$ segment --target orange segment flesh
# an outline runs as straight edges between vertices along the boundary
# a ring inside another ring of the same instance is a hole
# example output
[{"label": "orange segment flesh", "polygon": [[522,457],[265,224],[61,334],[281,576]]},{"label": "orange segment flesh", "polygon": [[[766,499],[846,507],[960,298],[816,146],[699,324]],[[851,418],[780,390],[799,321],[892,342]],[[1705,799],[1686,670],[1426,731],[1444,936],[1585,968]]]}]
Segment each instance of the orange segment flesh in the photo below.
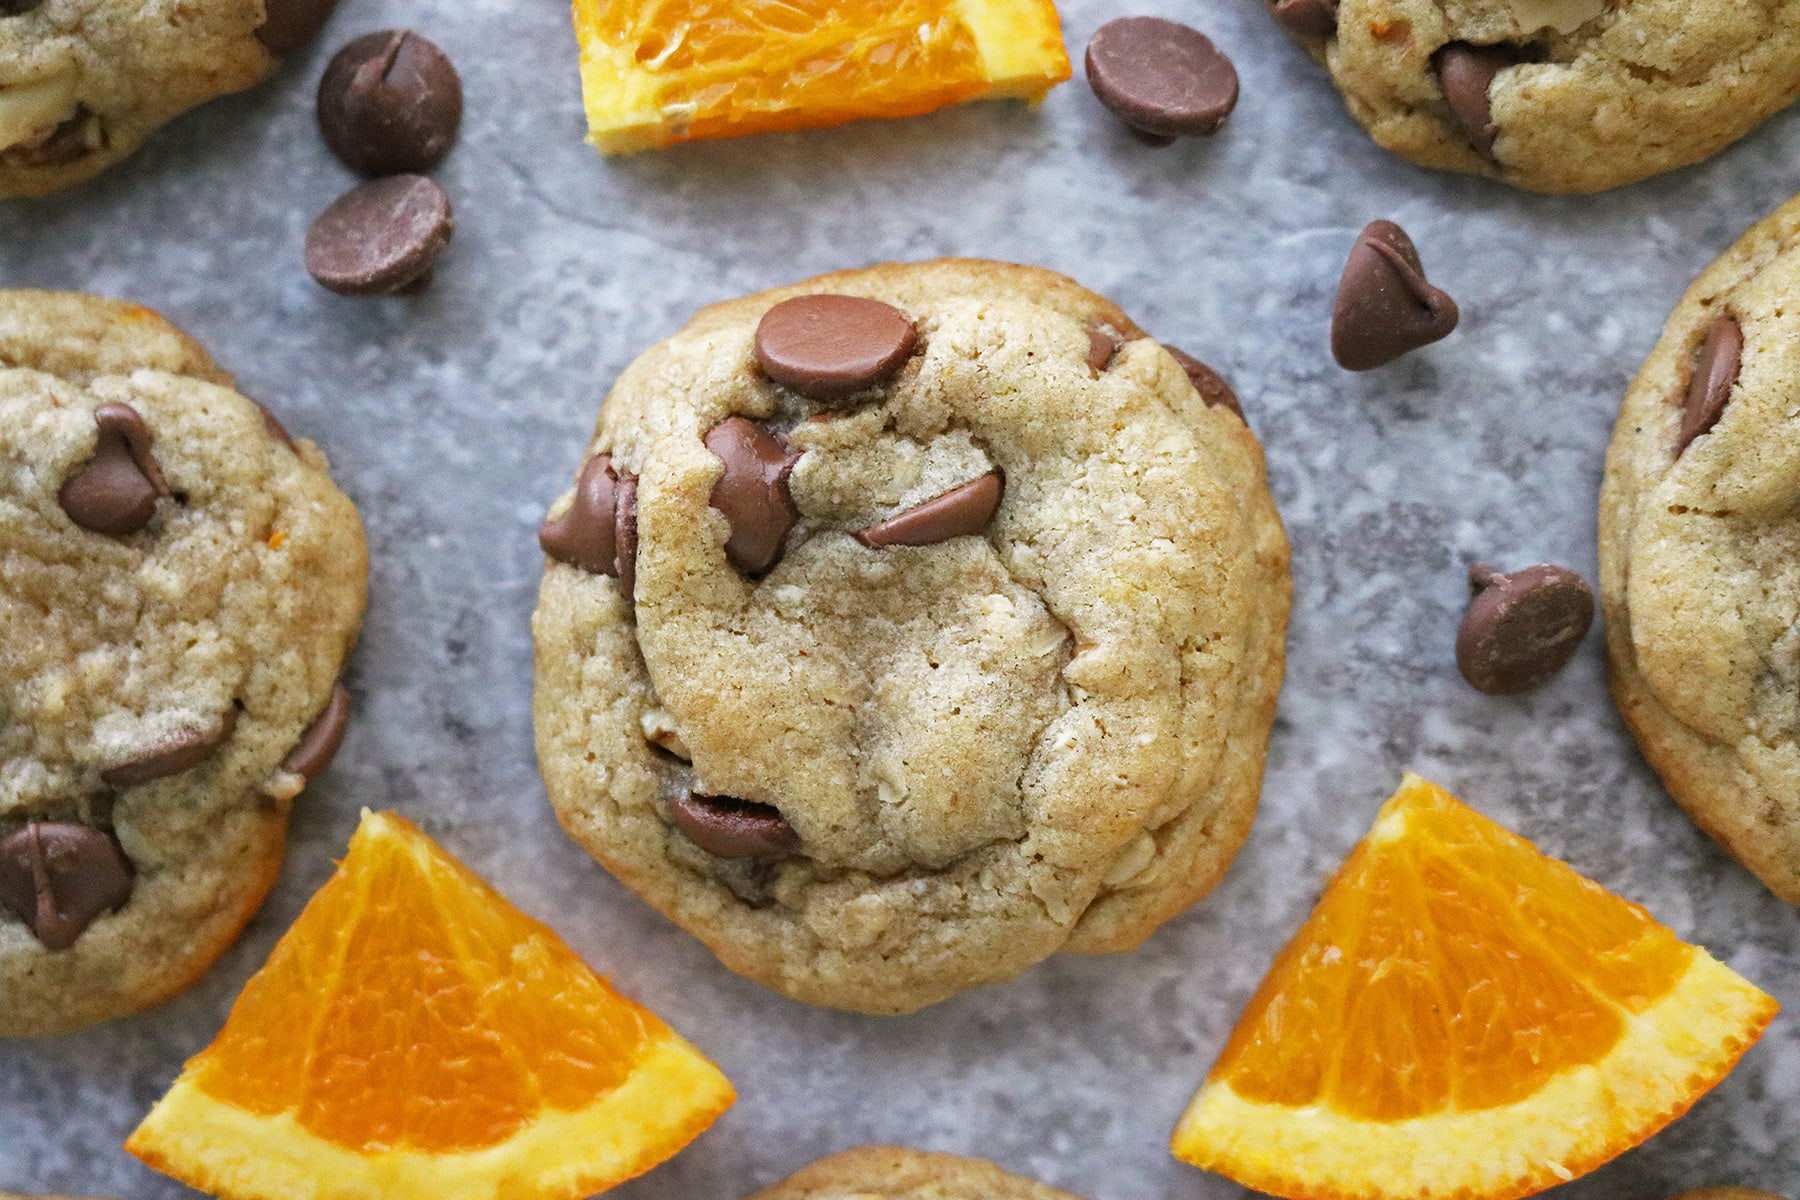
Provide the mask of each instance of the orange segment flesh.
[{"label": "orange segment flesh", "polygon": [[573,0],[591,141],[605,153],[627,152],[683,141],[837,124],[862,118],[910,116],[980,97],[1015,97],[1035,102],[1071,74],[1052,0]]},{"label": "orange segment flesh", "polygon": [[615,992],[543,925],[527,917],[401,817],[369,813],[351,842],[349,855],[242,992],[218,1038],[196,1057],[127,1143],[127,1150],[188,1184],[241,1200],[320,1196],[577,1198],[611,1186],[668,1158],[709,1125],[735,1098],[724,1076],[654,1015]]},{"label": "orange segment flesh", "polygon": [[1177,1157],[1283,1197],[1511,1200],[1591,1170],[1663,1128],[1722,1078],[1776,1015],[1775,1001],[1626,901],[1484,818],[1435,785],[1409,775],[1269,972],[1173,1136]]}]

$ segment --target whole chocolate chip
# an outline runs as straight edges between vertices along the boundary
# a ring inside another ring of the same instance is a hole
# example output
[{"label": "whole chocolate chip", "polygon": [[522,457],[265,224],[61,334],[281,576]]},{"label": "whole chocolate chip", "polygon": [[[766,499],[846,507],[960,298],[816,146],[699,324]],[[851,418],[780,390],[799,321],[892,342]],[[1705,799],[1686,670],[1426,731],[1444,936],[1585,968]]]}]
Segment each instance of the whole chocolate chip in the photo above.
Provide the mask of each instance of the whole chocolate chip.
[{"label": "whole chocolate chip", "polygon": [[1176,347],[1164,344],[1164,348],[1183,370],[1207,407],[1223,407],[1234,413],[1241,421],[1245,419],[1240,402],[1234,391],[1225,380],[1206,364]]},{"label": "whole chocolate chip", "polygon": [[1086,50],[1086,74],[1091,87],[1102,104],[1133,130],[1164,138],[1212,134],[1220,127],[1238,103],[1239,80],[1232,62],[1203,34],[1188,26],[1156,17],[1124,17],[1106,23],[1093,35]]},{"label": "whole chocolate chip", "polygon": [[674,824],[707,853],[726,858],[745,858],[766,862],[777,861],[795,856],[802,849],[799,837],[781,813],[773,806],[722,796],[703,796],[688,794],[672,800],[670,807]]},{"label": "whole chocolate chip", "polygon": [[41,943],[52,952],[69,948],[101,914],[121,908],[131,895],[135,873],[115,838],[89,826],[65,822],[33,822],[0,839],[0,902],[27,924]]},{"label": "whole chocolate chip", "polygon": [[349,168],[371,176],[427,171],[442,160],[456,139],[464,102],[458,73],[439,47],[409,31],[398,30],[367,34],[346,44],[329,63],[317,91],[317,120],[325,142]]},{"label": "whole chocolate chip", "polygon": [[1087,327],[1089,342],[1087,362],[1091,371],[1097,375],[1105,370],[1116,354],[1122,344],[1120,338],[1102,327],[1096,325]]},{"label": "whole chocolate chip", "polygon": [[724,470],[711,489],[709,505],[725,516],[731,529],[724,551],[732,565],[743,574],[756,577],[770,569],[779,558],[789,532],[799,518],[787,483],[796,460],[773,434],[751,420],[735,416],[724,419],[705,434],[705,447],[723,462]]},{"label": "whole chocolate chip", "polygon": [[218,726],[214,729],[185,731],[158,744],[135,759],[103,770],[100,777],[109,787],[120,788],[131,787],[184,772],[202,764],[232,735],[241,714],[240,706],[234,702],[226,708]]},{"label": "whole chocolate chip", "polygon": [[1492,116],[1490,89],[1499,72],[1523,62],[1521,54],[1511,47],[1453,42],[1442,47],[1433,58],[1445,98],[1457,123],[1475,149],[1491,159],[1498,130]]},{"label": "whole chocolate chip", "polygon": [[1442,339],[1455,329],[1459,320],[1458,306],[1447,294],[1427,283],[1417,251],[1407,234],[1395,223],[1375,220],[1358,235],[1340,280],[1333,313],[1331,345],[1334,358],[1346,369],[1360,371],[1382,366],[1413,350]]},{"label": "whole chocolate chip", "polygon": [[629,473],[621,472],[618,479],[617,500],[614,515],[614,538],[616,547],[615,570],[621,594],[627,602],[635,600],[635,564],[638,548],[638,477]]},{"label": "whole chocolate chip", "polygon": [[959,536],[983,534],[997,511],[1004,493],[1004,475],[999,472],[993,472],[951,489],[855,534],[857,541],[871,548],[933,545]]},{"label": "whole chocolate chip", "polygon": [[1337,0],[1274,0],[1271,11],[1276,21],[1291,33],[1303,37],[1329,37],[1335,34],[1337,25]]},{"label": "whole chocolate chip", "polygon": [[282,770],[300,775],[308,784],[325,770],[338,752],[344,738],[351,709],[351,696],[339,682],[334,685],[325,707],[304,732],[298,743],[283,761]]},{"label": "whole chocolate chip", "polygon": [[911,319],[895,307],[874,299],[830,294],[817,294],[784,300],[766,311],[755,332],[753,354],[766,376],[807,398],[822,401],[839,400],[890,379],[913,353],[917,335]]},{"label": "whole chocolate chip", "polygon": [[539,531],[540,548],[549,557],[593,574],[617,575],[617,542],[615,528],[618,480],[613,470],[611,455],[601,454],[587,459],[579,473],[573,502],[563,513],[544,522]]},{"label": "whole chocolate chip", "polygon": [[454,223],[449,199],[435,183],[419,175],[401,175],[366,182],[345,194],[320,214],[308,231],[305,249],[306,270],[326,289],[345,295],[389,295],[399,293],[426,276],[451,239]]},{"label": "whole chocolate chip", "polygon": [[1710,431],[1722,415],[1741,368],[1744,338],[1740,322],[1729,313],[1720,313],[1714,320],[1694,365],[1693,374],[1685,399],[1676,451],[1677,457],[1699,436]]},{"label": "whole chocolate chip", "polygon": [[311,41],[322,29],[336,7],[338,0],[265,0],[265,19],[255,35],[272,54],[285,55]]},{"label": "whole chocolate chip", "polygon": [[112,402],[101,405],[93,411],[98,433],[93,456],[68,476],[59,490],[59,505],[76,525],[94,532],[120,538],[137,532],[147,525],[154,513],[156,499],[171,494],[151,448],[152,438],[140,414],[127,404]]},{"label": "whole chocolate chip", "polygon": [[1558,566],[1538,565],[1504,575],[1487,564],[1476,564],[1469,573],[1474,596],[1463,618],[1456,641],[1456,662],[1468,684],[1486,694],[1505,695],[1531,690],[1548,680],[1570,662],[1593,619],[1595,607],[1591,588],[1576,574]]}]

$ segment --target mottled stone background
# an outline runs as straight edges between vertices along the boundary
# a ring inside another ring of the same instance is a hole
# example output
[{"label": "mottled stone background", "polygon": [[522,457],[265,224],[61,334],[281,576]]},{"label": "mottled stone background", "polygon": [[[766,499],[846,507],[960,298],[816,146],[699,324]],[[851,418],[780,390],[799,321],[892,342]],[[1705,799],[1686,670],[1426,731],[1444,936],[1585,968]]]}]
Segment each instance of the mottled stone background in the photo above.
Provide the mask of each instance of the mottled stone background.
[{"label": "mottled stone background", "polygon": [[[732,1200],[829,1151],[877,1139],[978,1154],[1098,1200],[1233,1196],[1237,1188],[1172,1160],[1166,1135],[1272,956],[1407,766],[1429,775],[1673,925],[1800,1010],[1800,913],[1775,900],[1686,822],[1636,753],[1607,698],[1599,634],[1555,684],[1523,700],[1491,700],[1464,687],[1450,662],[1466,559],[1566,562],[1592,577],[1601,456],[1621,393],[1688,279],[1800,183],[1800,112],[1692,171],[1597,198],[1545,199],[1411,168],[1369,144],[1320,73],[1280,37],[1255,0],[1155,0],[1146,7],[1207,29],[1240,65],[1243,103],[1219,137],[1153,152],[1123,134],[1077,78],[1034,113],[1013,103],[605,161],[583,146],[572,33],[556,0],[346,0],[323,43],[259,90],[192,113],[103,180],[49,201],[0,205],[0,283],[90,290],[151,304],[195,334],[297,433],[319,440],[366,519],[374,553],[373,606],[349,676],[359,715],[335,768],[303,798],[281,884],[244,939],[199,986],[161,1009],[70,1038],[0,1046],[0,1187],[146,1198],[180,1193],[118,1149],[139,1116],[219,1025],[234,995],[340,854],[362,805],[405,812],[722,1062],[742,1100],[686,1153],[616,1194],[634,1200]],[[846,265],[946,254],[1010,258],[1067,271],[1232,378],[1266,450],[1292,540],[1298,603],[1260,822],[1230,877],[1211,898],[1125,959],[1066,959],[907,1019],[874,1019],[810,1010],[738,979],[610,879],[560,833],[544,800],[531,749],[528,620],[541,561],[533,536],[544,505],[567,484],[608,383],[632,357],[708,302]],[[356,33],[409,22],[455,57],[468,90],[464,137],[438,176],[457,203],[457,238],[425,297],[369,302],[326,295],[301,270],[306,223],[351,181],[315,135],[310,94],[330,50]],[[1722,1182],[1800,1191],[1800,1030],[1785,1016],[1724,1085],[1663,1136],[1565,1191],[1572,1200],[1654,1200],[1678,1188]],[[1325,351],[1331,292],[1354,232],[1376,216],[1400,220],[1465,315],[1451,340],[1366,377],[1340,372]],[[1131,9],[1070,0],[1063,17],[1076,56],[1099,23]]]}]

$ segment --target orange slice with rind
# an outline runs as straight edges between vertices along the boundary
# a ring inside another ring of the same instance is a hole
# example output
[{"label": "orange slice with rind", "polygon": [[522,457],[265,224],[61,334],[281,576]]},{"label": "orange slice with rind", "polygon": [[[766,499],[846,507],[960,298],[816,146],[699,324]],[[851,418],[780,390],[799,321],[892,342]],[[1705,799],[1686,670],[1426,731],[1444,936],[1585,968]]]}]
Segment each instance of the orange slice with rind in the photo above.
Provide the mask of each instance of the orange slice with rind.
[{"label": "orange slice with rind", "polygon": [[627,153],[679,142],[833,125],[864,118],[910,116],[978,98],[1016,98],[1035,103],[1071,74],[1054,4],[1044,0],[573,0],[573,17],[581,52],[581,76],[591,142],[605,154]]},{"label": "orange slice with rind", "polygon": [[549,928],[520,912],[408,822],[396,815],[365,813],[345,859],[246,986],[215,1041],[197,1055],[125,1145],[150,1166],[228,1200],[354,1200],[578,1200],[646,1171],[696,1138],[736,1097],[725,1076],[657,1017],[619,994],[588,969]]},{"label": "orange slice with rind", "polygon": [[1726,1075],[1776,1015],[1778,1003],[1699,948],[1683,942],[1640,907],[1612,894],[1424,780],[1409,774],[1327,889],[1311,916],[1277,958],[1172,1137],[1174,1155],[1253,1189],[1297,1200],[1514,1200],[1589,1172],[1673,1122]]}]

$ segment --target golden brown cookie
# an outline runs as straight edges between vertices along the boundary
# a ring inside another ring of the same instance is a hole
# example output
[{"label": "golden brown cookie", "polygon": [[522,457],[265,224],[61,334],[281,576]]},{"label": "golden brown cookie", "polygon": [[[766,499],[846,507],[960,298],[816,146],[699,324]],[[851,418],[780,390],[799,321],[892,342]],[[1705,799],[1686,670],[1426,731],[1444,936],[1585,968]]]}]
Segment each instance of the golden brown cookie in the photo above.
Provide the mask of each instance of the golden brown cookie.
[{"label": "golden brown cookie", "polygon": [[1648,759],[1689,814],[1781,897],[1800,904],[1800,578],[1800,429],[1792,397],[1800,373],[1800,201],[1795,199],[1751,230],[1690,286],[1625,398],[1608,454],[1600,507],[1601,582],[1615,697]]},{"label": "golden brown cookie", "polygon": [[328,761],[343,733],[347,698],[336,683],[363,613],[368,563],[360,521],[311,442],[294,440],[190,340],[148,309],[76,294],[12,291],[0,293],[0,651],[0,1036],[66,1031],[153,1005],[194,981],[236,936],[276,878],[291,801]]},{"label": "golden brown cookie", "polygon": [[1380,145],[1422,166],[1489,176],[1534,192],[1581,193],[1614,187],[1701,161],[1745,135],[1800,95],[1800,6],[1781,0],[1408,0],[1264,0],[1279,23],[1329,72],[1352,114]]},{"label": "golden brown cookie", "polygon": [[1126,951],[1212,888],[1241,844],[1253,817],[1281,668],[1290,590],[1286,543],[1265,482],[1261,450],[1216,374],[1150,339],[1113,304],[1050,272],[973,259],[845,272],[710,308],[626,370],[605,405],[575,492],[557,501],[542,536],[549,556],[535,619],[537,748],[551,799],[570,834],[636,891],[708,944],[731,967],[802,1001],[871,1012],[908,1012],[976,984],[1009,978],[1052,953]]},{"label": "golden brown cookie", "polygon": [[984,1160],[877,1145],[840,1152],[810,1165],[786,1179],[754,1194],[746,1200],[1079,1200],[1071,1194],[1010,1173]]}]

